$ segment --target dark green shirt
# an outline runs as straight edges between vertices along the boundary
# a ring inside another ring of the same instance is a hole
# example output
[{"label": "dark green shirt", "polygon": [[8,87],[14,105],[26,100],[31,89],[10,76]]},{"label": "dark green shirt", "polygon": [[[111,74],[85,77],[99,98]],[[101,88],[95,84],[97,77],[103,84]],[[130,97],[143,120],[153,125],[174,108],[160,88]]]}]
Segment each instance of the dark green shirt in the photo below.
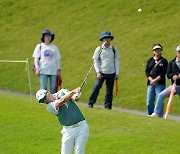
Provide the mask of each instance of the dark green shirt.
[{"label": "dark green shirt", "polygon": [[56,115],[57,115],[59,121],[61,125],[65,126],[69,126],[77,123],[83,120],[85,120],[84,116],[83,115],[74,101],[70,100],[66,102],[62,105],[60,106],[59,110],[56,110],[56,109],[55,105],[58,100],[63,96],[69,93],[69,91],[65,89],[62,89],[53,95],[57,96],[56,97],[56,101],[54,102],[52,102],[47,105],[47,109],[52,113]]}]

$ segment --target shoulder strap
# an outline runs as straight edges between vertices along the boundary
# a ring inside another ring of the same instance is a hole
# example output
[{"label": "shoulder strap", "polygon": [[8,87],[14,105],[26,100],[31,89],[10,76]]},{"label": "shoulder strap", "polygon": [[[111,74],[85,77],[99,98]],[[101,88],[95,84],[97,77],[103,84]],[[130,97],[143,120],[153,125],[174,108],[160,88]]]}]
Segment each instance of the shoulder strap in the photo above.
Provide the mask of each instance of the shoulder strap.
[{"label": "shoulder strap", "polygon": [[152,73],[154,70],[158,65],[164,58],[161,59],[155,64],[150,73],[151,76],[152,74]]},{"label": "shoulder strap", "polygon": [[39,59],[41,59],[41,42],[40,45],[40,55]]},{"label": "shoulder strap", "polygon": [[101,66],[101,60],[100,56],[101,52],[100,54],[102,47],[102,45],[101,45],[99,50],[98,53],[98,57],[97,57],[99,60]]},{"label": "shoulder strap", "polygon": [[[114,54],[114,58],[115,60],[116,50],[114,46],[113,45],[112,48]],[[100,48],[101,50],[102,46],[100,46]],[[100,55],[99,58],[100,60]],[[98,51],[100,52],[100,50]]]},{"label": "shoulder strap", "polygon": [[114,59],[115,59],[115,55],[116,51],[114,46],[112,46],[114,55]]},{"label": "shoulder strap", "polygon": [[40,52],[41,50],[41,42],[40,44]]},{"label": "shoulder strap", "polygon": [[[112,46],[112,49],[114,54],[114,58],[115,60],[115,55],[116,51],[114,46]],[[101,64],[101,60],[100,55],[99,53],[99,57],[100,64]],[[100,51],[102,47],[101,45],[100,48],[99,52],[100,52]]]}]

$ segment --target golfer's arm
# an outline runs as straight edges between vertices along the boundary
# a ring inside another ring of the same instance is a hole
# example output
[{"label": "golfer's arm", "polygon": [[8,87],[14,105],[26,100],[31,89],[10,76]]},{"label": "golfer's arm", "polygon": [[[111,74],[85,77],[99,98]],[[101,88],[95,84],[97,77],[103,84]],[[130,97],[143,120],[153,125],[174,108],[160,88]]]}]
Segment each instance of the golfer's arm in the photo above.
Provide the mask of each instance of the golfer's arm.
[{"label": "golfer's arm", "polygon": [[74,95],[70,98],[74,101],[78,101],[80,99],[78,98]]},{"label": "golfer's arm", "polygon": [[59,100],[56,102],[55,106],[57,110],[58,110],[61,105],[66,102],[70,100],[71,98],[75,93],[76,92],[72,91],[70,93],[64,96]]}]

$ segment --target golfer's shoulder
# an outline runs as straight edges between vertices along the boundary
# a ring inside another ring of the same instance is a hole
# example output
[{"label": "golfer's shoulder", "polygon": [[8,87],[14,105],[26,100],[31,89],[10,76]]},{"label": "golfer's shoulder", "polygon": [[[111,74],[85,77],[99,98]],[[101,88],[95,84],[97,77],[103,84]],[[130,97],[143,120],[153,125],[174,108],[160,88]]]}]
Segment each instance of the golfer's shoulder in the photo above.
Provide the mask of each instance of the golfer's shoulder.
[{"label": "golfer's shoulder", "polygon": [[58,109],[57,111],[56,106],[57,100],[53,101],[55,102],[51,102],[47,104],[47,110],[52,113],[56,115],[58,115]]},{"label": "golfer's shoulder", "polygon": [[58,95],[63,95],[61,96],[68,94],[70,91],[67,89],[63,89],[59,90],[56,94],[55,92],[56,97]]}]

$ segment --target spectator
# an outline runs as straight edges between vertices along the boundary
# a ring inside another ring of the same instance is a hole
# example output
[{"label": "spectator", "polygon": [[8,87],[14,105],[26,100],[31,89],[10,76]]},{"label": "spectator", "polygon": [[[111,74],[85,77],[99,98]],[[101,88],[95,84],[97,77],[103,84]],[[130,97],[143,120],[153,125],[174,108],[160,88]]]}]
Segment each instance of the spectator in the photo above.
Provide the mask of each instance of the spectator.
[{"label": "spectator", "polygon": [[60,76],[61,78],[60,71],[60,54],[59,49],[55,45],[51,43],[54,39],[55,35],[53,34],[48,30],[44,30],[43,34],[42,32],[42,37],[41,39],[42,43],[37,45],[35,48],[33,55],[35,63],[36,73],[36,75],[40,77],[40,89],[47,89],[48,78],[49,78],[50,86],[50,91],[52,94],[56,92],[55,87],[56,89],[56,84],[57,76]]},{"label": "spectator", "polygon": [[[111,45],[111,42],[114,38],[109,31],[106,31],[102,33],[102,37],[99,40],[105,43],[105,47],[103,49],[102,46],[98,46],[95,50],[93,57],[94,61],[94,66],[96,73],[96,80],[95,85],[92,91],[92,93],[89,99],[88,107],[92,108],[97,99],[98,95],[104,81],[106,80],[106,92],[105,101],[104,105],[106,109],[112,109],[113,90],[114,84],[114,80],[117,79],[118,79],[119,71],[119,54],[117,48]],[[99,54],[100,52],[100,56]]]},{"label": "spectator", "polygon": [[164,90],[159,94],[157,99],[156,104],[154,111],[150,116],[151,117],[163,117],[164,103],[164,99],[170,96],[171,88],[172,88],[172,84],[176,81],[176,93],[174,94],[179,94],[180,96],[180,46],[177,46],[176,49],[176,57],[172,60],[169,62],[167,71],[167,75],[168,79],[171,79],[171,85]]},{"label": "spectator", "polygon": [[[158,95],[159,93],[165,89],[166,78],[165,76],[167,72],[167,67],[168,63],[166,59],[162,56],[162,52],[163,48],[161,44],[154,44],[152,48],[153,52],[153,57],[150,58],[147,62],[145,73],[148,80],[147,83],[147,96],[146,100],[147,106],[147,114],[150,115],[154,112],[154,105],[155,99]],[[162,115],[162,110],[161,113]]]}]

